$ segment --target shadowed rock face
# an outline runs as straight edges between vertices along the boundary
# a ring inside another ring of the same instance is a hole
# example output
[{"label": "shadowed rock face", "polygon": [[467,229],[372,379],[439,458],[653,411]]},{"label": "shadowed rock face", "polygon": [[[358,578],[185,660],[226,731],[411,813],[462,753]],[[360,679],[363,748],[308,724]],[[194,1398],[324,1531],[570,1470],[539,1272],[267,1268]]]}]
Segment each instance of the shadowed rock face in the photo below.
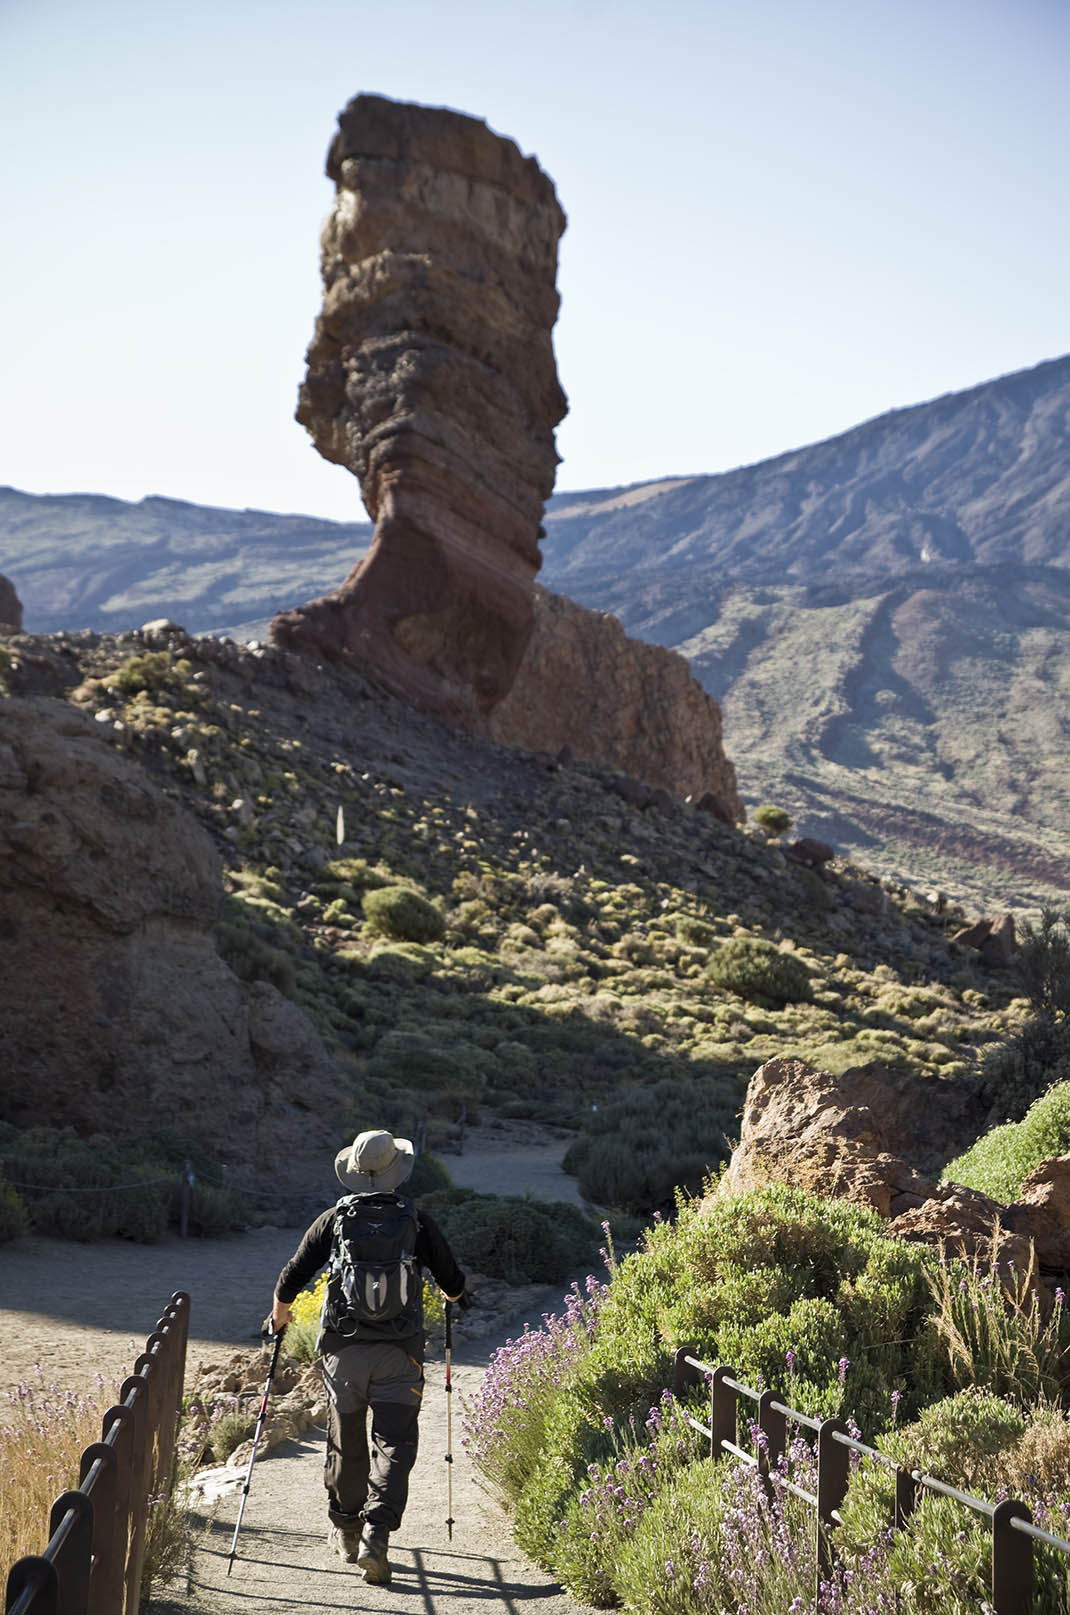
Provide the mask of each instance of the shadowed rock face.
[{"label": "shadowed rock face", "polygon": [[[221,893],[219,858],[206,832],[136,765],[105,742],[100,725],[60,701],[11,698],[0,703],[0,1074],[0,1119],[23,1127],[41,1124],[121,1134],[173,1126],[229,1161],[245,1164],[253,1153],[282,1186],[305,1152],[328,1149],[331,1137],[323,1121],[337,1103],[337,1074],[316,1032],[295,1005],[263,981],[246,987],[217,955],[213,934]],[[295,1091],[309,1111],[294,1109]]]},{"label": "shadowed rock face", "polygon": [[13,584],[5,577],[0,574],[0,627],[21,632],[23,612],[21,604]]},{"label": "shadowed rock face", "polygon": [[531,635],[541,517],[557,468],[553,431],[568,406],[557,379],[551,336],[557,312],[556,247],[566,222],[548,177],[512,143],[462,114],[361,95],[345,107],[326,167],[338,190],[322,236],[323,307],[317,323],[297,413],[325,457],[354,471],[376,530],[371,551],[331,595],[275,617],[271,636],[278,642],[368,669],[402,697],[475,731],[485,730],[485,716],[510,687]]},{"label": "shadowed rock face", "polygon": [[712,794],[727,822],[743,821],[746,813],[737,791],[735,770],[723,752],[720,710],[694,678],[682,655],[627,637],[617,619],[608,614],[590,611],[535,586],[535,627],[512,688],[490,716],[490,737],[502,743],[555,753],[567,745],[576,758],[611,764],[629,776],[698,802]]}]

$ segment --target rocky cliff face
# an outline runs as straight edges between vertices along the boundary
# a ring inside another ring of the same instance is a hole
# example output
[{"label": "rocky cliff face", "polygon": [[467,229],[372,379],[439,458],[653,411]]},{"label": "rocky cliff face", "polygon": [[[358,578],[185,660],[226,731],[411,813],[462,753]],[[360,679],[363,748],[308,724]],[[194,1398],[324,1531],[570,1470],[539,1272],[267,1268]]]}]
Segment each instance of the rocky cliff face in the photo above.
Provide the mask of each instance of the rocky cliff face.
[{"label": "rocky cliff face", "polygon": [[0,574],[0,629],[22,631],[22,606],[13,584],[5,577]]},{"label": "rocky cliff face", "polygon": [[326,167],[338,190],[322,239],[323,306],[312,343],[297,413],[323,455],[355,472],[376,531],[371,551],[334,593],[274,618],[274,640],[372,671],[397,694],[474,731],[510,686],[530,636],[542,506],[552,490],[556,463],[553,430],[568,406],[557,380],[551,335],[559,304],[555,286],[557,243],[566,223],[549,178],[510,141],[460,113],[361,95],[345,107]]},{"label": "rocky cliff face", "polygon": [[[272,1164],[281,1184],[298,1155],[331,1147],[320,1117],[330,1114],[336,1075],[317,1035],[296,1006],[263,981],[248,989],[218,957],[211,934],[220,898],[220,865],[211,840],[194,819],[101,737],[100,726],[60,701],[12,698],[0,703],[0,1117],[18,1125],[71,1125],[82,1132],[136,1133],[170,1125],[201,1141],[226,1160]],[[311,1112],[294,1112],[295,1096]]]},{"label": "rocky cliff face", "polygon": [[491,714],[490,734],[502,743],[555,752],[567,745],[578,759],[608,763],[632,777],[697,801],[712,794],[728,822],[742,821],[746,814],[737,791],[735,770],[723,753],[719,707],[694,679],[681,655],[627,637],[617,619],[605,613],[588,611],[565,598],[536,587],[534,631],[512,688]]}]

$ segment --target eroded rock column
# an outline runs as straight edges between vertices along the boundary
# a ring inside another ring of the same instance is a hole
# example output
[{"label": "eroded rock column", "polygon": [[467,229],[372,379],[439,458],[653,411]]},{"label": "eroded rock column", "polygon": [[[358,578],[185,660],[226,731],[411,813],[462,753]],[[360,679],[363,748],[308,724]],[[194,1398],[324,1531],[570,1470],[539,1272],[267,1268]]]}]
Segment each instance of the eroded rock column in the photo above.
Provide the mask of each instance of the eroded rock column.
[{"label": "eroded rock column", "polygon": [[551,335],[557,313],[556,248],[566,222],[549,178],[510,141],[464,114],[361,95],[342,112],[326,165],[337,194],[322,237],[323,302],[296,413],[325,457],[354,471],[376,530],[371,551],[332,594],[274,618],[275,641],[369,670],[401,696],[464,727],[484,732],[486,715],[511,686],[531,634],[541,517],[557,464],[553,431],[568,407],[557,378]]}]

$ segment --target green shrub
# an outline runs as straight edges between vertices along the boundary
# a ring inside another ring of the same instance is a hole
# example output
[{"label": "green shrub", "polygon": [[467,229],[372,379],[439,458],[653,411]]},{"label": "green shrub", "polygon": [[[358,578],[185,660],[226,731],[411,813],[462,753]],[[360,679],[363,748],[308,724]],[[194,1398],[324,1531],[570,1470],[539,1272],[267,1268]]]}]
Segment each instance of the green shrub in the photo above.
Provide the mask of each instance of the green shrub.
[{"label": "green shrub", "polygon": [[188,674],[191,670],[189,662],[174,663],[169,652],[146,652],[128,659],[110,676],[108,683],[116,687],[123,695],[133,695],[140,691],[159,692],[169,688],[182,687],[184,672]]},{"label": "green shrub", "polygon": [[566,1171],[577,1175],[583,1196],[594,1203],[643,1215],[672,1205],[677,1189],[696,1194],[710,1170],[729,1156],[740,1099],[738,1088],[713,1081],[666,1079],[647,1088],[635,1088],[586,1115],[583,1134],[570,1145],[563,1162]]},{"label": "green shrub", "polygon": [[980,1103],[1008,1121],[1020,1120],[1033,1101],[1055,1084],[1070,1081],[1070,1021],[1033,1015],[1007,1040],[985,1051],[981,1065]]},{"label": "green shrub", "polygon": [[675,916],[675,934],[680,941],[690,946],[698,948],[708,948],[716,941],[716,931],[712,926],[692,915],[684,913]]},{"label": "green shrub", "polygon": [[773,836],[780,836],[792,828],[793,820],[784,808],[770,804],[762,804],[753,810],[752,818],[764,831]]},{"label": "green shrub", "polygon": [[750,937],[735,937],[719,946],[709,961],[708,974],[719,986],[740,996],[758,1002],[784,1003],[810,1000],[812,996],[810,977],[803,961],[791,953],[783,952],[767,940]]},{"label": "green shrub", "polygon": [[1070,1085],[1070,1081],[1059,1083],[1035,1101],[1020,1122],[1002,1124],[983,1136],[968,1150],[947,1164],[941,1175],[943,1181],[957,1182],[983,1192],[1004,1203],[1010,1203],[1017,1199],[1026,1176],[1041,1162],[1070,1152]]},{"label": "green shrub", "polygon": [[215,933],[216,950],[238,977],[247,983],[263,980],[274,986],[287,997],[293,998],[296,990],[296,967],[292,952],[294,944],[291,932],[274,918],[268,908],[259,908],[235,895],[224,897]]},{"label": "green shrub", "polygon": [[576,1266],[590,1259],[597,1244],[593,1223],[578,1209],[564,1202],[540,1203],[526,1198],[489,1196],[456,1189],[426,1195],[421,1202],[440,1225],[461,1264],[513,1284],[562,1282]]},{"label": "green shrub", "polygon": [[441,940],[445,932],[445,921],[441,912],[431,903],[417,892],[403,886],[386,886],[366,892],[363,899],[364,913],[370,925],[382,933],[398,940],[425,943]]},{"label": "green shrub", "polygon": [[0,1243],[10,1242],[26,1231],[28,1221],[23,1203],[17,1191],[0,1180]]}]

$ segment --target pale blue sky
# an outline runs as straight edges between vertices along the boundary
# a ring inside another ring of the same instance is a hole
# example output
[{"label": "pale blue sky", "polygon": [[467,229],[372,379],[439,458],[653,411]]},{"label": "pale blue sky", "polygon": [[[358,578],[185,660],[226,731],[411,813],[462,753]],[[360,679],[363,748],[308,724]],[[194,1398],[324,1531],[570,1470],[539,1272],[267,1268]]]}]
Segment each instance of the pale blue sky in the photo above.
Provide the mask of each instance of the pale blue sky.
[{"label": "pale blue sky", "polygon": [[333,193],[321,170],[338,109],[361,89],[462,109],[515,139],[551,173],[570,222],[562,245],[557,358],[572,410],[559,432],[560,489],[590,488],[735,467],[844,430],[866,418],[1070,351],[1070,95],[1070,4],[1058,0],[655,0],[529,5],[348,0],[189,0],[174,9],[142,0],[0,0],[0,203],[5,242],[0,258],[0,481],[37,492],[91,490],[133,499],[152,494],[353,519],[363,515],[354,478],[321,460],[291,416],[318,301],[318,230]]}]

